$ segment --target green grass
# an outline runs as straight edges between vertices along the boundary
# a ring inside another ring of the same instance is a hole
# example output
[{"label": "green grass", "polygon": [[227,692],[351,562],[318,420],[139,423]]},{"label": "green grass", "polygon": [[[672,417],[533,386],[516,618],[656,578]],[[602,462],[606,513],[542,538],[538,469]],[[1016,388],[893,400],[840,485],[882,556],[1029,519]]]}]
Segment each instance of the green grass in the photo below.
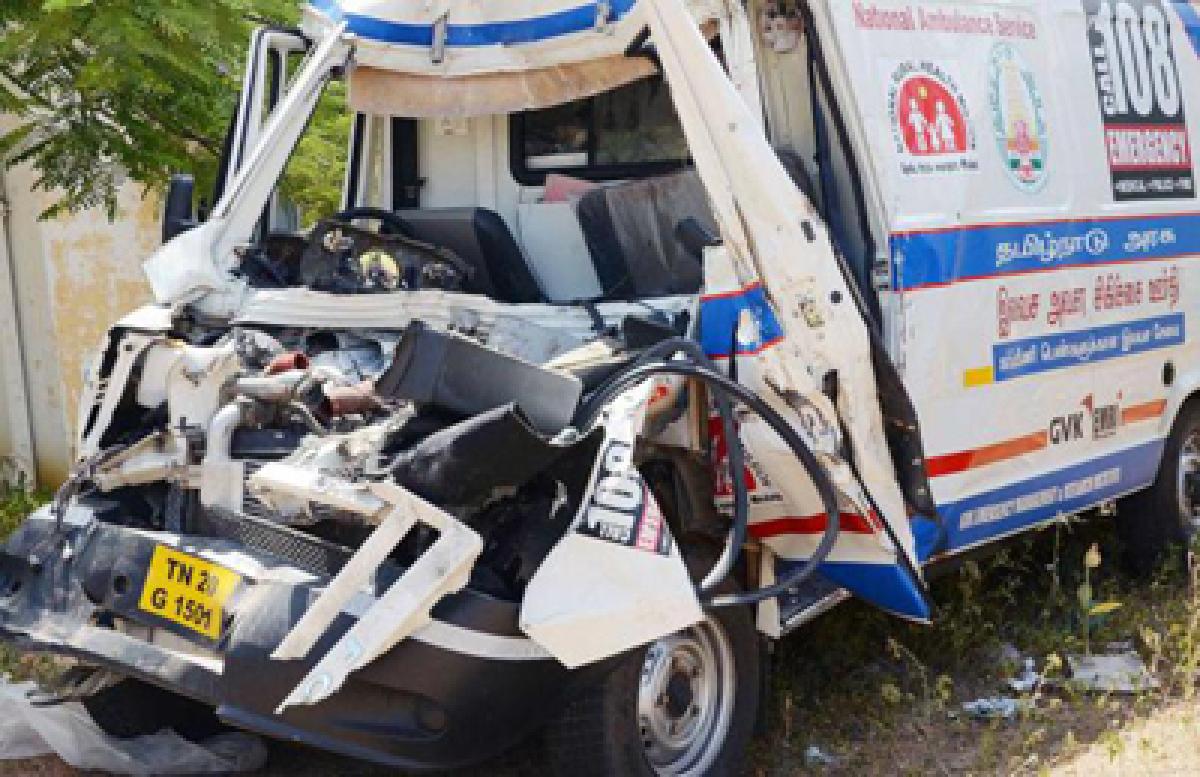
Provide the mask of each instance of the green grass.
[{"label": "green grass", "polygon": [[[6,538],[30,513],[49,500],[50,494],[39,492],[27,492],[22,489],[0,485],[0,538]],[[56,662],[51,657],[19,653],[6,643],[0,643],[0,674],[7,674],[16,680],[35,679],[44,679],[54,674],[57,668]]]},{"label": "green grass", "polygon": [[[775,683],[768,700],[769,732],[757,745],[755,774],[1038,774],[1089,744],[1108,742],[1132,722],[1172,704],[1193,699],[1200,655],[1200,594],[1194,581],[1180,570],[1165,569],[1152,580],[1134,580],[1123,574],[1113,520],[1100,519],[1057,526],[1021,541],[989,559],[968,562],[932,583],[937,616],[932,627],[905,623],[852,601],[781,642],[774,659]],[[1095,600],[1122,604],[1115,612],[1092,619],[1091,647],[1100,651],[1109,641],[1131,641],[1163,685],[1159,690],[1123,698],[1073,692],[1070,687],[1037,693],[1036,711],[1011,722],[978,722],[955,714],[966,700],[1003,694],[1003,681],[1022,668],[999,657],[1006,643],[1060,677],[1064,656],[1085,651],[1084,618],[1076,593],[1084,578],[1084,556],[1094,544],[1101,550],[1102,564],[1089,572]],[[835,767],[807,766],[802,753],[812,744],[837,757]]]},{"label": "green grass", "polygon": [[0,485],[0,538],[6,537],[32,512],[50,499],[50,494],[39,492],[28,492],[24,490]]}]

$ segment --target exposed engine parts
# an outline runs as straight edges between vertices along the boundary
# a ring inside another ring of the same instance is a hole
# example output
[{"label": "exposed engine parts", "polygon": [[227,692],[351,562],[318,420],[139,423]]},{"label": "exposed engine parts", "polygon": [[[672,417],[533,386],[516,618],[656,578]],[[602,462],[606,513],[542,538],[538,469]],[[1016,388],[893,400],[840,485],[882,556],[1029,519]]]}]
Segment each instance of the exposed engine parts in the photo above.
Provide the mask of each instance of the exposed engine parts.
[{"label": "exposed engine parts", "polygon": [[[91,380],[78,490],[131,499],[147,490],[161,494],[137,512],[147,529],[198,530],[209,512],[247,516],[293,527],[351,548],[361,545],[381,518],[361,512],[357,502],[337,498],[333,483],[353,484],[353,488],[391,483],[482,532],[485,563],[473,572],[485,590],[516,601],[549,548],[568,529],[592,470],[599,438],[582,437],[572,424],[586,381],[600,380],[592,365],[628,362],[619,340],[597,349],[604,339],[593,332],[579,333],[577,354],[562,353],[564,368],[540,367],[456,332],[434,330],[417,322],[403,330],[357,331],[236,327],[213,341],[203,328],[116,331]],[[313,493],[269,486],[274,465],[321,480]],[[419,525],[391,554],[410,563],[428,547],[437,533]]]}]

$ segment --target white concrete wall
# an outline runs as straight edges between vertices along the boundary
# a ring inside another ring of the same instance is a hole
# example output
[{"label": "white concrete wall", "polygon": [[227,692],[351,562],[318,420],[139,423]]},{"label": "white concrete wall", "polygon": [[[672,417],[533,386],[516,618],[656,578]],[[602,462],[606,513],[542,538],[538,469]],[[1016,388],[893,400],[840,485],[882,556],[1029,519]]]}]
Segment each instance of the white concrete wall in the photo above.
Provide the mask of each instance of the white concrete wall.
[{"label": "white concrete wall", "polygon": [[[139,186],[129,184],[121,191],[117,218],[110,223],[104,211],[92,211],[43,223],[37,217],[53,200],[53,194],[32,191],[37,173],[23,166],[1,174],[0,201],[7,200],[8,220],[0,219],[0,337],[6,340],[0,348],[0,478],[6,474],[5,458],[25,459],[30,455],[23,438],[31,437],[33,465],[40,487],[54,487],[65,477],[73,460],[76,410],[86,361],[94,351],[108,326],[126,312],[151,299],[140,269],[141,261],[159,245],[160,207],[156,197],[142,198]],[[21,353],[17,355],[14,322],[19,325]],[[8,268],[4,267],[4,244],[8,246]],[[25,384],[25,403],[16,387]],[[5,285],[11,285],[12,299],[6,299]],[[11,284],[3,277],[7,269]]]}]

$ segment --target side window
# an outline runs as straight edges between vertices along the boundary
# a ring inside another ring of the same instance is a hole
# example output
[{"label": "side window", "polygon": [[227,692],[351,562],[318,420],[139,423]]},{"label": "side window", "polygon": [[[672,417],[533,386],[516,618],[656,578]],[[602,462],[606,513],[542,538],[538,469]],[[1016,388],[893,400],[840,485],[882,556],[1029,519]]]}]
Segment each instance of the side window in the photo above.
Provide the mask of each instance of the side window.
[{"label": "side window", "polygon": [[594,97],[545,109],[515,115],[511,120],[510,135],[512,172],[517,181],[527,185],[540,185],[549,172],[560,172],[595,180],[643,177],[679,168],[689,161],[687,145],[666,84],[660,76],[638,81]]}]

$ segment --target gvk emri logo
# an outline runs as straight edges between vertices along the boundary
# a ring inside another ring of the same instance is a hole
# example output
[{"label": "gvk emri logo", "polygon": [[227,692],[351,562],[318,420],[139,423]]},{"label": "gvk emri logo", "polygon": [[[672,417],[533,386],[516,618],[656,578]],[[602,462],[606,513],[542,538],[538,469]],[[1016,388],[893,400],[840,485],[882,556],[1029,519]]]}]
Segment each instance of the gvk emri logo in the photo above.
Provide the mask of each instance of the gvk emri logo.
[{"label": "gvk emri logo", "polygon": [[1084,439],[1085,435],[1084,430],[1085,412],[1079,411],[1062,416],[1052,418],[1049,427],[1049,439],[1051,443],[1056,445]]}]

